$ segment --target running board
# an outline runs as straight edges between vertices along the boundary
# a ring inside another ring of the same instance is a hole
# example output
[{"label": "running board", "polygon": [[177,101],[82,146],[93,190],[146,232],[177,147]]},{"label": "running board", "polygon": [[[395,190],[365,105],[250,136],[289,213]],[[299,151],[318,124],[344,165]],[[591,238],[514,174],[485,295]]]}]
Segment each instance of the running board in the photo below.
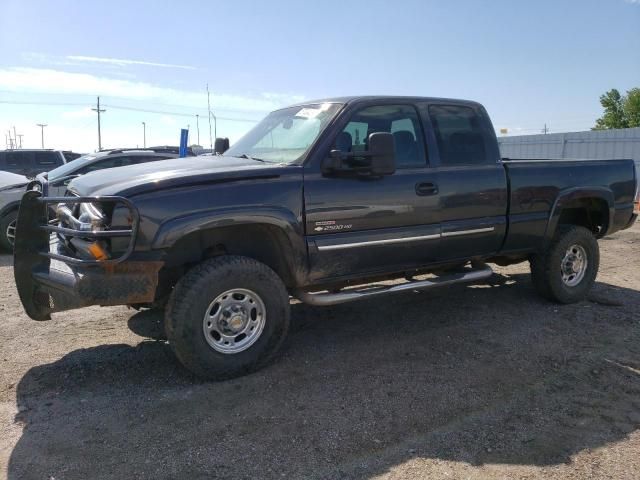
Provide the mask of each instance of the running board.
[{"label": "running board", "polygon": [[470,282],[488,278],[493,274],[493,270],[488,265],[484,265],[478,268],[470,269],[463,272],[458,272],[425,280],[413,280],[402,284],[385,286],[363,286],[343,291],[333,293],[329,292],[325,293],[314,293],[298,290],[293,295],[304,303],[317,306],[327,306],[340,304],[371,297],[407,291],[418,290],[425,290],[460,283]]}]

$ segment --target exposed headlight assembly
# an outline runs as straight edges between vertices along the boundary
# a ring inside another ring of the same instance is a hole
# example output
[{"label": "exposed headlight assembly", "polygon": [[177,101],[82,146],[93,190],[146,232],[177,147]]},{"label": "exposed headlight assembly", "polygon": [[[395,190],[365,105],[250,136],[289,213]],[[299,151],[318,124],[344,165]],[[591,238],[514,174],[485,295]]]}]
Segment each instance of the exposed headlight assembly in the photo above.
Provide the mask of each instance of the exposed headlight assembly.
[{"label": "exposed headlight assembly", "polygon": [[81,222],[82,230],[87,230],[94,231],[103,229],[107,220],[106,216],[99,206],[93,203],[81,203],[79,209],[79,221]]},{"label": "exposed headlight assembly", "polygon": [[[95,203],[83,202],[78,205],[78,214],[76,218],[72,209],[67,204],[63,203],[58,204],[56,212],[58,219],[63,227],[68,227],[78,231],[89,232],[96,232],[105,230],[107,221],[107,217],[100,206]],[[103,261],[109,259],[108,247],[105,241],[89,238],[89,239],[73,237],[67,240],[76,250],[85,256],[99,261]]]}]

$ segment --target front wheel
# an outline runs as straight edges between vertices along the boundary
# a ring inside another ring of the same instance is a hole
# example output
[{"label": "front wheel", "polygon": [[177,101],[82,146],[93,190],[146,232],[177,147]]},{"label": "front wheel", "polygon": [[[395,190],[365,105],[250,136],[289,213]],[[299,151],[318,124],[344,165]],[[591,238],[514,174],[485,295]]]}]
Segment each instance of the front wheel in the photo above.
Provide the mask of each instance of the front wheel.
[{"label": "front wheel", "polygon": [[255,370],[267,364],[277,353],[284,341],[288,332],[290,319],[289,298],[286,288],[276,273],[264,264],[250,258],[237,256],[224,256],[205,261],[188,272],[176,285],[167,305],[165,320],[165,328],[170,345],[181,363],[198,376],[209,379],[219,380],[237,377]]},{"label": "front wheel", "polygon": [[598,272],[599,264],[599,247],[597,241],[592,232],[581,226],[560,226],[556,235],[547,248],[542,252],[533,256],[530,261],[533,284],[538,292],[547,299],[566,304],[578,302],[585,299],[594,283]]},{"label": "front wheel", "polygon": [[17,217],[18,212],[14,210],[5,215],[0,221],[0,244],[4,249],[9,251],[13,251],[13,247],[14,243],[16,227]]}]

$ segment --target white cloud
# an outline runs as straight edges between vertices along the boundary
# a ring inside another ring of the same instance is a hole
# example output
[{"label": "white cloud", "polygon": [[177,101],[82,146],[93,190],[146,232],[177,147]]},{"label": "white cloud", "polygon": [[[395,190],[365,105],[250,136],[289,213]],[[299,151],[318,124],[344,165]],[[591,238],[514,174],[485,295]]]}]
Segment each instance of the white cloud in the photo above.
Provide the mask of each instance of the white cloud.
[{"label": "white cloud", "polygon": [[86,118],[95,116],[97,114],[88,107],[83,109],[63,112],[61,114],[62,117],[70,119]]},{"label": "white cloud", "polygon": [[196,67],[185,65],[160,63],[154,62],[136,60],[88,56],[68,55],[65,59],[78,62],[83,62],[102,63],[124,67],[125,66],[136,65],[169,68],[192,70],[196,70]]},{"label": "white cloud", "polygon": [[637,5],[640,5],[640,0],[625,0],[625,3]]},{"label": "white cloud", "polygon": [[159,118],[161,122],[165,124],[166,125],[173,126],[177,124],[177,122],[175,118],[169,115],[161,115]]},{"label": "white cloud", "polygon": [[[205,91],[184,90],[164,87],[145,82],[119,79],[83,73],[66,72],[61,70],[19,67],[0,68],[0,89],[18,93],[85,95],[97,95],[170,104],[196,108],[206,109],[207,99]],[[267,93],[244,96],[240,95],[222,94],[212,91],[211,95],[212,109],[253,112],[258,111],[270,111],[286,105],[302,101],[303,97],[298,95]]]}]

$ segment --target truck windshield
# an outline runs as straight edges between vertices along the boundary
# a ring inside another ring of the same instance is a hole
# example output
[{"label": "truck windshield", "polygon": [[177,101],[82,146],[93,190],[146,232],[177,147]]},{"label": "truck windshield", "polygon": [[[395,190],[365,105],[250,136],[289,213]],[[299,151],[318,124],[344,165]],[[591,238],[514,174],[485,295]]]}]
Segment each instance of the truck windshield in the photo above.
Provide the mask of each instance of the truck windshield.
[{"label": "truck windshield", "polygon": [[224,154],[228,156],[253,158],[262,161],[274,163],[292,163],[301,158],[336,114],[342,105],[335,103],[322,103],[287,108],[275,111],[271,113],[252,129]]},{"label": "truck windshield", "polygon": [[99,152],[97,153],[85,155],[73,161],[60,166],[48,172],[48,179],[50,182],[62,177],[73,174],[84,166],[93,162],[97,158],[108,155],[108,152]]}]

